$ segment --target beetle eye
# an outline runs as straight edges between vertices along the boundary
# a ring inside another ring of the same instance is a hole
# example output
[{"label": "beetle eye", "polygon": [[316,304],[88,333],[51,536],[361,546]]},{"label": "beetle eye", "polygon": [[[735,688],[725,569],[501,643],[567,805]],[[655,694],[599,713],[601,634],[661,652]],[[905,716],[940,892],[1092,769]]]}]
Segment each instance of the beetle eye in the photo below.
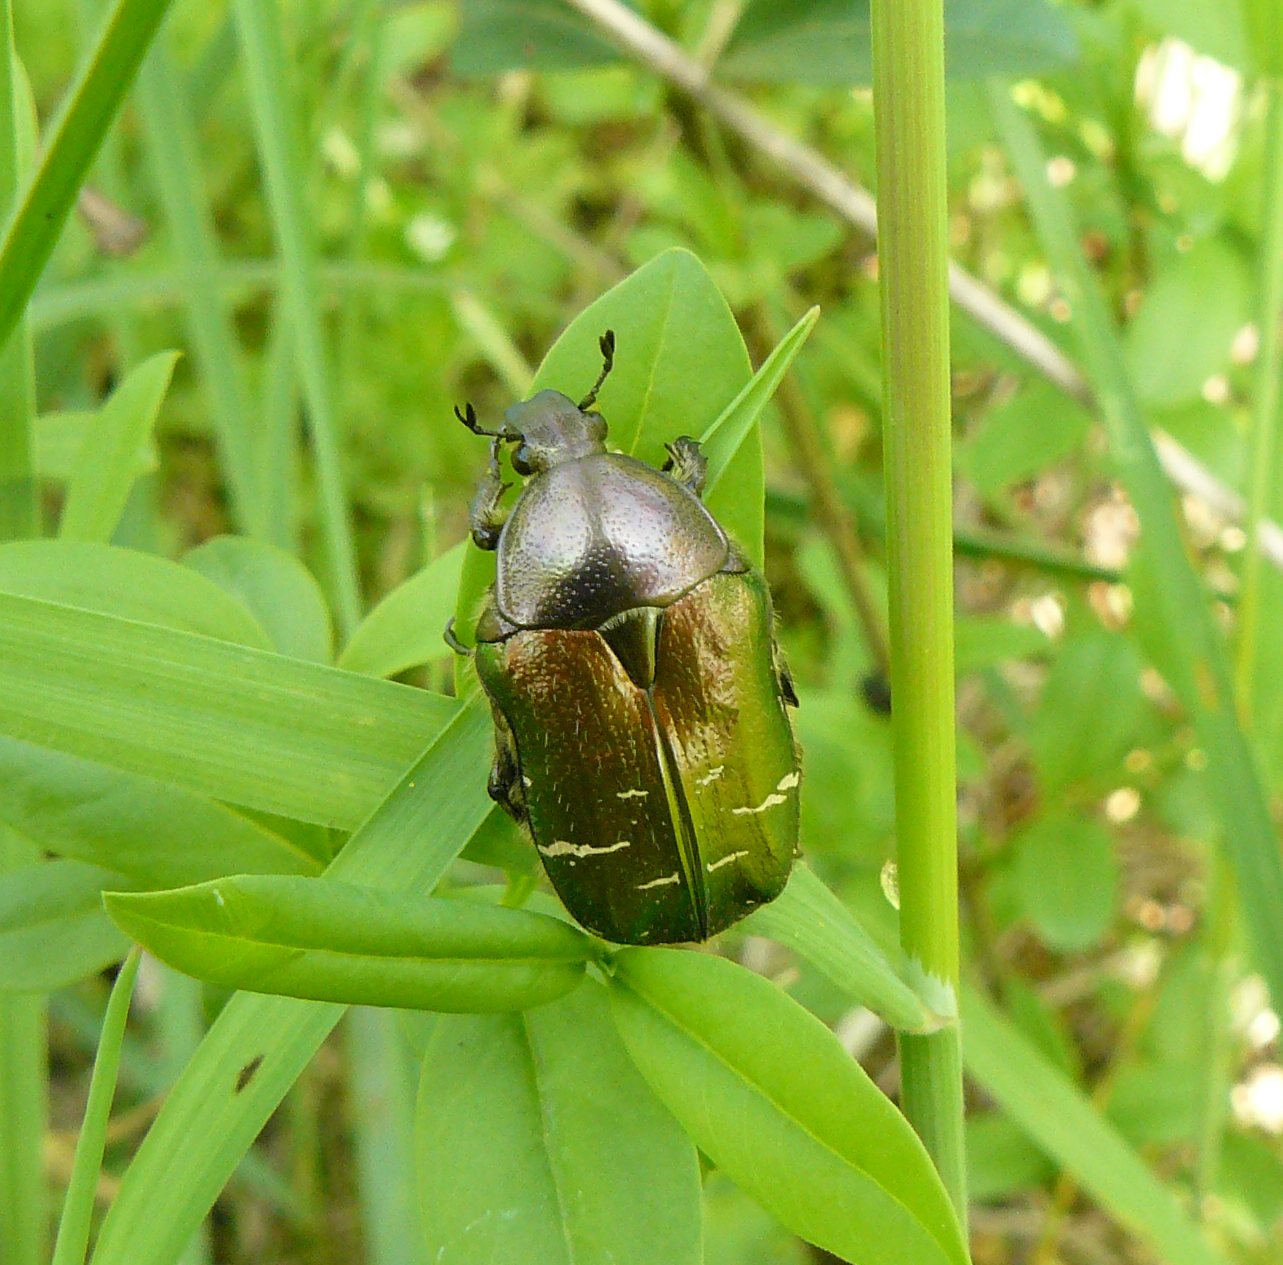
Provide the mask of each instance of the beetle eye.
[{"label": "beetle eye", "polygon": [[528,476],[533,472],[530,464],[528,451],[524,443],[512,453],[511,460],[514,471],[521,476]]}]

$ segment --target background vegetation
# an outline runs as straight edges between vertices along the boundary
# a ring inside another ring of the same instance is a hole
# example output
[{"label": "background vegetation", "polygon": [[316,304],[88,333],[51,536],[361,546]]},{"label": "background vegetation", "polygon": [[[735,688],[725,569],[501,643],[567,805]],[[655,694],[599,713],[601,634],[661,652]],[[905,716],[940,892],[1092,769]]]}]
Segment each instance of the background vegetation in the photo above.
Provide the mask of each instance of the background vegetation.
[{"label": "background vegetation", "polygon": [[[74,214],[14,220],[0,252],[0,327],[19,321],[0,361],[0,661],[0,1155],[0,1261],[43,1262],[69,1179],[114,966],[129,944],[100,908],[102,889],[173,887],[239,872],[315,874],[453,714],[438,694],[379,686],[321,665],[449,693],[454,677],[438,632],[455,603],[468,501],[484,452],[450,414],[466,398],[488,419],[528,392],[547,349],[592,300],[650,262],[623,310],[639,331],[658,325],[657,297],[679,290],[683,338],[714,328],[718,306],[693,251],[731,308],[756,367],[816,303],[822,312],[763,419],[765,561],[799,694],[805,857],[882,946],[895,943],[893,759],[888,726],[878,267],[868,230],[874,123],[866,7],[845,3],[646,3],[631,47],[601,25],[619,6],[562,1],[278,4],[173,5],[96,157]],[[1251,523],[1283,514],[1275,448],[1283,161],[1272,4],[954,0],[947,4],[949,248],[956,265],[953,337],[964,1051],[973,1258],[978,1262],[1275,1261],[1283,1247],[1283,1070],[1271,993],[1283,984],[1276,816],[1283,769],[1283,534]],[[455,1157],[428,1187],[458,1210],[504,1143],[458,1152],[492,1086],[441,1094],[433,1125],[413,1128],[415,1081],[425,1056],[446,1088],[476,1061],[443,1053],[426,1020],[358,1009],[297,1033],[281,1067],[235,1060],[252,1023],[193,1054],[226,996],[144,958],[124,1043],[93,1222],[118,1199],[95,1261],[422,1261],[414,1151]],[[0,208],[26,186],[107,7],[94,0],[0,0],[19,61],[13,117],[0,117]],[[848,967],[795,926],[755,925],[718,946],[822,1017],[886,1092],[898,1090],[894,999],[854,1009]],[[712,1265],[791,1265],[817,1256],[711,1165],[704,1179],[704,1258]],[[721,326],[689,364],[663,356],[666,413],[646,420],[653,440],[710,424],[748,376]],[[478,798],[441,827],[460,883],[530,874],[529,855]],[[484,777],[486,732],[463,715],[432,793]],[[217,1136],[220,1160],[169,1187],[165,1159]],[[233,1114],[237,1095],[281,1093],[305,1069],[264,1130]],[[567,341],[546,372],[573,394],[593,369]],[[129,70],[79,97],[86,118],[110,115]],[[757,532],[756,467],[741,476],[738,530]],[[123,4],[141,53],[164,4]],[[1152,478],[1140,427],[1157,436],[1170,484]],[[38,475],[39,501],[12,494],[25,467]],[[290,656],[268,670],[230,644]],[[512,1035],[477,1026],[478,1053]],[[390,837],[373,817],[366,857]],[[75,171],[75,128],[58,162]]]}]

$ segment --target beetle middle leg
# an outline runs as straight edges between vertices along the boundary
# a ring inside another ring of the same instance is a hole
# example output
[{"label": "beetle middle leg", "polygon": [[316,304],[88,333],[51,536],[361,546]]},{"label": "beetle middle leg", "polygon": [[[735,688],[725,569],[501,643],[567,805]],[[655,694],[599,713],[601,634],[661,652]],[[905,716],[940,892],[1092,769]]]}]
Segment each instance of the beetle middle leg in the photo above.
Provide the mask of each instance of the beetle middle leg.
[{"label": "beetle middle leg", "polygon": [[670,473],[675,480],[699,498],[702,493],[707,478],[708,459],[703,455],[699,441],[687,436],[681,436],[664,446],[670,455],[663,468],[666,473]]},{"label": "beetle middle leg", "polygon": [[488,466],[479,483],[470,506],[470,523],[472,539],[480,549],[494,551],[497,547],[500,534],[509,512],[498,503],[512,485],[503,482],[498,457],[499,447],[502,437],[494,437],[491,442]]},{"label": "beetle middle leg", "polygon": [[491,799],[520,824],[528,820],[528,813],[518,757],[512,733],[505,720],[496,711],[494,715],[496,730],[496,749],[494,761],[487,784],[487,791]]}]

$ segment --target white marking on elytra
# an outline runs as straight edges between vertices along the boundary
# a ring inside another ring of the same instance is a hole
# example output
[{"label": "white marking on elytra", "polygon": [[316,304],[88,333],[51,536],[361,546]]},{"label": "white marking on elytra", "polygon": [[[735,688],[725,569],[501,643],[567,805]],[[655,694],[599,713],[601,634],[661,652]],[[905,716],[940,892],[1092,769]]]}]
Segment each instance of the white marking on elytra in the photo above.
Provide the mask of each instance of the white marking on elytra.
[{"label": "white marking on elytra", "polygon": [[800,775],[796,770],[781,778],[776,787],[776,791],[783,791],[796,788],[800,782]]},{"label": "white marking on elytra", "polygon": [[757,807],[738,807],[731,809],[732,815],[753,815],[758,814],[771,807],[787,803],[787,798],[784,794],[771,793]]},{"label": "white marking on elytra", "polygon": [[636,890],[643,891],[677,883],[681,880],[678,871],[671,874],[664,876],[636,886]]},{"label": "white marking on elytra", "polygon": [[722,776],[725,766],[720,765],[711,769],[705,777],[697,779],[697,785],[702,786],[706,786],[717,780]]},{"label": "white marking on elytra", "polygon": [[632,798],[646,798],[650,794],[647,790],[639,788],[635,788],[621,792],[616,792],[616,797],[625,800]]},{"label": "white marking on elytra", "polygon": [[530,788],[533,784],[532,779],[528,776],[523,774],[521,777],[521,782],[526,788]]},{"label": "white marking on elytra", "polygon": [[538,845],[539,852],[548,857],[571,856],[579,858],[591,856],[608,854],[631,846],[631,841],[620,840],[608,846],[596,847],[587,844],[577,845],[568,841],[558,840],[548,846]]},{"label": "white marking on elytra", "polygon": [[706,868],[707,872],[711,873],[725,865],[749,855],[748,850],[741,850],[727,855],[714,862],[707,863]]}]

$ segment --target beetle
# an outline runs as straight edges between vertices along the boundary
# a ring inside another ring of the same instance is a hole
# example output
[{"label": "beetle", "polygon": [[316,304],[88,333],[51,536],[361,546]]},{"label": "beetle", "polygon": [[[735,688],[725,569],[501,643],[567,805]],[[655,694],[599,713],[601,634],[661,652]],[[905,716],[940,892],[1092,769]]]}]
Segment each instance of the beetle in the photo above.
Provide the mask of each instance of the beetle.
[{"label": "beetle", "polygon": [[[614,363],[615,335],[609,330],[599,339],[604,365],[594,385],[579,402],[549,389],[509,408],[498,430],[483,429],[471,404],[455,416],[475,434],[491,438],[489,461],[470,508],[471,537],[478,548],[496,552],[497,569],[476,627],[475,665],[494,717],[496,745],[488,793],[531,834],[549,879],[571,915],[588,930],[615,944],[656,944],[706,940],[781,892],[798,850],[800,759],[787,708],[798,703],[774,635],[772,603],[765,581],[700,500],[708,461],[690,436],[673,439],[663,470],[606,448],[607,422],[593,404]],[[500,456],[507,445],[513,470],[526,480],[514,506],[505,510]]]}]

